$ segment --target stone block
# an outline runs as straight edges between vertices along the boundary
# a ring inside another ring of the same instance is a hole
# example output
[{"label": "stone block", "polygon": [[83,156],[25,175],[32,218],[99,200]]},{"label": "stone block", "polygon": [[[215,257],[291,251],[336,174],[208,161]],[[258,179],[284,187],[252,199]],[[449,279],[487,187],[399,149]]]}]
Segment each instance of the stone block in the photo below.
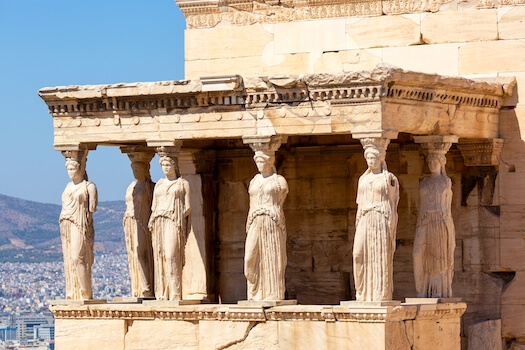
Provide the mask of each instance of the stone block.
[{"label": "stone block", "polygon": [[337,272],[339,271],[352,272],[352,244],[336,241],[312,241],[311,259],[314,272],[320,272],[324,271],[329,272]]},{"label": "stone block", "polygon": [[398,15],[384,16],[379,16],[359,18],[349,18],[346,20],[347,48],[353,49],[362,48],[371,48],[397,46],[407,46],[420,44],[420,18],[419,14],[402,16]]},{"label": "stone block", "polygon": [[501,319],[491,320],[481,322],[468,326],[468,350],[502,350],[501,323]]},{"label": "stone block", "polygon": [[509,305],[502,305],[501,309],[502,331],[503,336],[510,338],[525,338],[525,305],[507,304]]},{"label": "stone block", "polygon": [[214,350],[224,348],[229,345],[243,340],[253,326],[250,322],[235,322],[215,320],[203,320],[199,322],[199,350]]},{"label": "stone block", "polygon": [[291,272],[295,271],[299,271],[303,272],[312,271],[314,264],[312,254],[312,241],[308,241],[288,239],[287,246],[287,270]]},{"label": "stone block", "polygon": [[387,47],[382,49],[383,53],[383,62],[389,64],[408,70],[429,73],[434,73],[453,76],[458,75],[458,52],[459,44],[437,44],[435,45],[420,45],[404,47]]},{"label": "stone block", "polygon": [[314,209],[345,209],[350,207],[350,201],[354,201],[349,195],[349,183],[347,178],[340,178],[333,177],[329,178],[312,179],[312,197],[314,205]]},{"label": "stone block", "polygon": [[149,349],[153,350],[168,349],[198,349],[199,344],[198,333],[198,325],[192,322],[187,321],[171,322],[167,322],[163,320],[133,320],[129,324],[125,338],[125,350],[136,350]]},{"label": "stone block", "polygon": [[519,172],[500,172],[498,176],[499,184],[499,189],[500,201],[501,205],[521,205],[525,204],[525,182],[522,180],[525,176],[525,171],[521,171]]},{"label": "stone block", "polygon": [[421,30],[422,38],[425,43],[433,44],[457,42],[468,42],[494,40],[498,40],[497,13],[497,9],[471,9],[473,10],[452,11],[429,13],[422,16],[421,25]]},{"label": "stone block", "polygon": [[525,221],[525,205],[501,205],[500,208],[500,224],[501,222],[500,231],[500,239],[510,239],[525,238],[525,228],[523,224]]},{"label": "stone block", "polygon": [[314,272],[310,273],[304,272],[293,272],[287,270],[286,281],[286,286],[288,299],[296,299],[299,304],[338,304],[342,300],[346,300],[350,299],[350,274],[345,272]]},{"label": "stone block", "polygon": [[414,336],[414,349],[460,349],[460,321],[458,317],[457,319],[436,319],[438,320],[428,319],[416,320],[414,323],[414,328],[413,332]]},{"label": "stone block", "polygon": [[313,240],[329,241],[348,242],[349,235],[354,233],[349,231],[348,224],[348,217],[347,210],[343,209],[334,210],[312,209],[307,210],[285,210],[287,225],[288,240],[297,241],[315,241]]},{"label": "stone block", "polygon": [[275,54],[286,54],[307,53],[316,52],[321,53],[327,51],[337,51],[346,49],[345,36],[345,19],[329,19],[321,20],[296,22],[278,23],[274,24]]},{"label": "stone block", "polygon": [[496,41],[488,41],[468,43],[459,48],[459,75],[474,74],[483,74],[505,72],[525,71],[525,60],[522,59],[525,55],[525,42],[518,40],[500,40]]},{"label": "stone block", "polygon": [[525,8],[522,6],[515,6],[513,7],[505,7],[497,9],[498,13],[498,25],[499,39],[525,39]]},{"label": "stone block", "polygon": [[[341,59],[343,72],[351,72],[369,69],[372,69],[382,62],[382,49],[378,48],[376,49],[362,49],[339,51],[338,55]],[[316,72],[321,72],[321,70],[316,70]],[[321,61],[323,57],[319,60]]]},{"label": "stone block", "polygon": [[273,34],[267,31],[262,24],[258,23],[248,26],[236,26],[218,27],[207,29],[193,29],[185,31],[185,51],[185,61],[202,60],[224,58],[248,57],[261,56],[266,45],[273,40]]},{"label": "stone block", "polygon": [[296,210],[300,209],[305,210],[313,209],[315,205],[313,201],[312,195],[313,187],[311,179],[291,179],[287,180],[289,189],[289,192],[285,202],[285,206],[287,210]]},{"label": "stone block", "polygon": [[[122,350],[126,349],[124,340],[126,320],[111,320],[103,319],[99,320],[85,319],[63,319],[57,318],[55,321],[55,347],[58,349],[98,350]],[[92,341],[96,338],[96,342]]]},{"label": "stone block", "polygon": [[218,228],[217,233],[218,237],[221,242],[233,242],[244,241],[246,237],[246,228],[247,212],[231,211],[227,211],[225,212],[220,212],[218,216]]},{"label": "stone block", "polygon": [[276,55],[263,53],[263,56],[259,56],[197,60],[185,60],[185,79],[195,79],[202,76],[225,75],[231,75],[238,74],[244,76],[262,76],[284,74],[286,75],[303,74],[311,71],[310,66],[310,56],[308,53],[298,54]]},{"label": "stone block", "polygon": [[278,350],[283,348],[279,346],[279,334],[277,322],[266,322],[262,323],[251,324],[245,338],[241,341],[232,344],[227,348],[230,350],[259,349],[270,350]]},{"label": "stone block", "polygon": [[217,178],[223,181],[240,181],[244,183],[247,190],[249,182],[257,172],[256,167],[250,152],[248,156],[244,157],[238,157],[232,156],[229,158],[228,152],[220,152],[221,158],[217,159],[216,166],[218,173]]},{"label": "stone block", "polygon": [[525,270],[517,271],[514,277],[504,288],[502,293],[501,300],[502,305],[510,305],[525,304],[525,292],[524,294],[525,286]]},{"label": "stone block", "polygon": [[501,269],[505,270],[516,271],[525,271],[525,236],[520,236],[522,237],[500,239],[500,261]]},{"label": "stone block", "polygon": [[246,182],[242,181],[222,181],[218,183],[218,194],[219,192],[217,207],[222,211],[227,211],[231,210],[248,212],[249,208],[249,198],[248,189],[246,186]]},{"label": "stone block", "polygon": [[243,273],[235,272],[230,273],[221,273],[218,277],[218,285],[219,301],[223,303],[236,303],[240,300],[246,300],[247,296],[247,284],[246,279]]}]

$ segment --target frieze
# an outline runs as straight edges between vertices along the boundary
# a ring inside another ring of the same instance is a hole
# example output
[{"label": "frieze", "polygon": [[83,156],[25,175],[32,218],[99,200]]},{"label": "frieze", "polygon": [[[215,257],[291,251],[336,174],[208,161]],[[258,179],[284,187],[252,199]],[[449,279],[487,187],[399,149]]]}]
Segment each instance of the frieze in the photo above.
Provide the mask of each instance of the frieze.
[{"label": "frieze", "polygon": [[[178,5],[185,16],[188,29],[201,28],[212,28],[223,22],[233,25],[250,25],[256,23],[278,23],[303,21],[315,19],[374,16],[428,12],[437,12],[442,10],[442,6],[452,2],[452,0],[362,0],[344,1],[340,0],[274,1],[229,0],[218,2],[211,1],[177,0]],[[459,0],[458,3],[467,2],[474,2],[476,8],[496,8],[502,6],[512,6],[525,4],[525,0]]]}]

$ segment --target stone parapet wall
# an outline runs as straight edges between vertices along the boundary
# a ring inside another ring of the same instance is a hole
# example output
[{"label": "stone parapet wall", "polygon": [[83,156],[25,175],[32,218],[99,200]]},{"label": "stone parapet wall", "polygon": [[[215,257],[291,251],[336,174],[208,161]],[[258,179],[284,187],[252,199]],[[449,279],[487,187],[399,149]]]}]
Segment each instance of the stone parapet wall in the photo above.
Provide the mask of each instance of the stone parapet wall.
[{"label": "stone parapet wall", "polygon": [[393,65],[404,69],[452,76],[486,74],[496,75],[509,72],[516,73],[525,71],[524,61],[519,58],[524,56],[525,44],[520,39],[525,38],[525,28],[522,19],[525,13],[525,6],[516,6],[488,9],[463,9],[455,11],[362,17],[344,17],[328,19],[311,19],[268,24],[254,23],[236,26],[225,25],[208,28],[187,29],[185,33],[185,67],[187,79],[206,75],[233,74],[256,76],[285,74],[328,73],[350,72],[371,69],[380,63]]},{"label": "stone parapet wall", "polygon": [[133,304],[71,305],[56,305],[51,307],[56,319],[56,345],[58,349],[96,350],[143,349],[254,349],[258,348],[271,349],[399,349],[428,348],[459,349],[460,318],[466,307],[465,303],[445,303],[440,304],[385,306],[325,306],[313,305],[279,306],[268,308],[254,306],[220,305],[163,306]]}]

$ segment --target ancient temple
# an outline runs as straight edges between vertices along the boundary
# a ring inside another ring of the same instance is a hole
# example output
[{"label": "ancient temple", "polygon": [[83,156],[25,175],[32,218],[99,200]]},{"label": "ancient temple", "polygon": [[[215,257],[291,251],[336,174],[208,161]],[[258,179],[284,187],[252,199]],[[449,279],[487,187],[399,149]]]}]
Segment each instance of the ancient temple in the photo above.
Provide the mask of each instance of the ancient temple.
[{"label": "ancient temple", "polygon": [[[525,85],[523,7],[517,0],[498,3],[483,1],[353,1],[278,2],[181,0],[176,2],[186,16],[186,80],[43,88],[39,92],[54,120],[54,148],[66,155],[95,152],[98,146],[118,146],[123,154],[150,161],[155,152],[177,158],[181,176],[191,186],[191,214],[184,249],[185,262],[181,277],[182,302],[172,304],[147,301],[94,303],[60,303],[52,307],[56,320],[56,347],[66,349],[73,341],[79,349],[248,349],[252,348],[285,349],[483,349],[496,349],[525,347],[523,281],[525,255],[523,227],[522,142],[520,127],[525,111],[518,101],[521,80]],[[283,206],[286,219],[286,267],[285,284],[287,305],[243,303],[248,293],[244,270],[246,227],[250,203],[249,182],[257,172],[253,157],[260,150],[271,150],[276,172],[287,180],[288,192]],[[372,144],[384,153],[383,162],[398,182],[397,227],[392,243],[392,291],[388,298],[356,303],[355,258],[356,217],[362,212],[356,201],[359,179],[368,167],[362,151]],[[418,295],[419,273],[414,278],[414,261],[422,261],[414,251],[416,231],[421,232],[420,179],[435,173],[429,154],[440,154],[442,177],[448,179],[449,227],[456,227],[449,246],[448,269],[453,293]],[[159,166],[155,157],[150,166]]]}]

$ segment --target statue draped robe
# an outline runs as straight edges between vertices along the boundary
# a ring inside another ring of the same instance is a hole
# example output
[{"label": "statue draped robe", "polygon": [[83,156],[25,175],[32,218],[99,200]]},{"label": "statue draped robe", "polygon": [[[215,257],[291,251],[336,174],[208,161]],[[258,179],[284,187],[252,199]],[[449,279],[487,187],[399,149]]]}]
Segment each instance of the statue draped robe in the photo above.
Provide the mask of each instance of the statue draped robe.
[{"label": "statue draped robe", "polygon": [[393,257],[395,249],[396,230],[398,217],[397,212],[397,206],[399,198],[399,186],[397,178],[391,173],[384,171],[376,175],[368,171],[359,178],[357,200],[358,208],[356,222],[356,229],[353,253],[353,266],[356,294],[356,300],[361,301],[375,301],[392,300],[393,290]]},{"label": "statue draped robe", "polygon": [[247,234],[245,250],[245,275],[247,279],[247,288],[248,300],[284,300],[285,294],[285,271],[287,262],[286,247],[286,232],[284,212],[282,206],[287,193],[287,188],[282,188],[280,182],[287,183],[282,176],[274,174],[264,178],[261,174],[257,174],[249,184],[250,206],[246,227]]}]

